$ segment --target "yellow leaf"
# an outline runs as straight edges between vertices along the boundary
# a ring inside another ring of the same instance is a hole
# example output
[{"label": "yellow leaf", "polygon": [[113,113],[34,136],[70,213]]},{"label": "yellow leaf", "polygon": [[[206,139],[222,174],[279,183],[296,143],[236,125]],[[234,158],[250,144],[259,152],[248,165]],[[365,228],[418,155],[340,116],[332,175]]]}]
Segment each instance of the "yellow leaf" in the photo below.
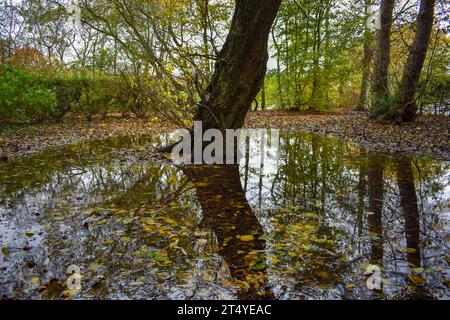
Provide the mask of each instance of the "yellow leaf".
[{"label": "yellow leaf", "polygon": [[237,236],[238,239],[244,242],[249,242],[254,240],[254,236],[252,235],[240,235],[242,236]]},{"label": "yellow leaf", "polygon": [[409,275],[408,278],[416,285],[421,285],[424,281],[425,280],[421,277],[423,276],[417,275]]},{"label": "yellow leaf", "polygon": [[412,248],[398,248],[397,250],[402,253],[415,253],[416,251],[416,249]]}]

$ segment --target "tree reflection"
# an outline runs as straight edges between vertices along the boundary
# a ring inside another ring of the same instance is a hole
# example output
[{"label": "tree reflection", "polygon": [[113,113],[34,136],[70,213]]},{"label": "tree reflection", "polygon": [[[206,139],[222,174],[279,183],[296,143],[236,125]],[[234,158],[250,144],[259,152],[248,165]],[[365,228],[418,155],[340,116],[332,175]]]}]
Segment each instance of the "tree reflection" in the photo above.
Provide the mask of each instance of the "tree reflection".
[{"label": "tree reflection", "polygon": [[[407,259],[411,269],[422,267],[421,256],[420,233],[420,217],[417,197],[412,164],[412,161],[409,157],[401,156],[395,160],[395,166],[400,196],[400,204],[404,219],[404,227],[407,249]],[[413,296],[417,298],[430,298],[424,287],[420,282],[413,292]],[[422,276],[416,276],[416,282],[418,277],[420,278],[419,282],[423,281]],[[414,285],[418,283],[413,283]]]},{"label": "tree reflection", "polygon": [[202,210],[204,219],[203,224],[213,230],[219,244],[219,253],[224,259],[228,266],[231,276],[239,282],[254,279],[253,284],[247,291],[239,290],[239,299],[249,299],[274,298],[270,290],[264,288],[266,284],[266,270],[264,258],[265,242],[259,238],[264,234],[261,226],[248,203],[240,180],[239,169],[238,165],[225,165],[221,166],[184,166],[183,171],[195,186],[197,198]]},{"label": "tree reflection", "polygon": [[407,157],[398,157],[395,161],[397,178],[400,196],[400,202],[405,222],[405,231],[407,247],[411,249],[407,251],[408,253],[408,261],[411,267],[416,268],[421,266],[420,235],[419,211],[415,185],[411,159]]},{"label": "tree reflection", "polygon": [[[235,297],[234,288],[239,288],[238,299],[274,298],[295,299],[306,297],[331,299],[348,298],[377,298],[362,279],[366,263],[383,266],[383,278],[387,279],[383,289],[386,298],[423,297],[448,297],[447,223],[444,218],[448,212],[449,164],[428,159],[391,156],[370,151],[332,138],[299,133],[287,133],[280,136],[280,157],[275,159],[271,145],[259,146],[260,136],[246,138],[240,178],[238,166],[191,166],[180,169],[166,163],[144,161],[136,156],[111,157],[128,148],[140,148],[152,139],[120,139],[60,148],[11,163],[0,164],[0,225],[19,241],[0,234],[0,247],[33,247],[31,251],[9,257],[15,264],[0,276],[0,281],[18,280],[17,269],[25,263],[19,259],[32,256],[40,267],[64,277],[65,262],[89,266],[93,257],[107,268],[112,288],[121,294],[126,287],[130,297],[209,298]],[[172,263],[165,265],[149,256],[149,251],[165,252]],[[28,231],[44,235],[40,243],[32,243],[24,234]],[[146,283],[135,288],[126,283]],[[74,251],[60,258],[62,250]],[[123,276],[124,269],[132,271],[130,275]],[[110,290],[104,297],[115,297]],[[133,289],[144,289],[140,295]],[[153,272],[155,265],[162,270]]]},{"label": "tree reflection", "polygon": [[372,264],[382,265],[383,253],[382,228],[382,218],[384,198],[384,182],[383,175],[385,163],[382,156],[378,154],[370,152],[369,154],[368,171],[368,186],[369,210],[368,223],[372,249],[371,254],[371,259]]}]

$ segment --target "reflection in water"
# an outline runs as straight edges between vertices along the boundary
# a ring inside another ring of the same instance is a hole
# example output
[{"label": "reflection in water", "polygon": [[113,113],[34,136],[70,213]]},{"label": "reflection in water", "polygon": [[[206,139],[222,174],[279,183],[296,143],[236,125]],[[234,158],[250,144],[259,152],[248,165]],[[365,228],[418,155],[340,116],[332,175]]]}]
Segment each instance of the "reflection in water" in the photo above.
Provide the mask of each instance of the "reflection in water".
[{"label": "reflection in water", "polygon": [[182,170],[194,184],[197,198],[202,210],[204,227],[212,229],[218,241],[219,253],[227,264],[231,275],[236,281],[243,282],[249,278],[256,281],[248,290],[239,294],[239,299],[255,299],[272,297],[270,292],[265,290],[266,281],[264,272],[266,268],[264,255],[260,254],[265,250],[265,241],[260,239],[264,234],[258,220],[249,205],[240,181],[239,169],[238,165],[224,165],[222,166],[187,166]]},{"label": "reflection in water", "polygon": [[405,223],[404,227],[406,236],[406,241],[407,247],[413,249],[408,251],[408,261],[411,267],[416,268],[421,267],[420,250],[420,234],[419,213],[417,197],[415,190],[414,179],[411,160],[405,157],[398,157],[395,162],[397,179],[400,196],[400,201]]},{"label": "reflection in water", "polygon": [[369,201],[368,224],[371,242],[371,252],[370,263],[381,266],[383,257],[382,222],[384,196],[384,180],[383,176],[384,170],[384,162],[382,156],[373,153],[369,153],[368,164],[368,195]]},{"label": "reflection in water", "polygon": [[[165,143],[161,137],[125,137],[58,148],[11,163],[0,163],[0,294],[7,298],[76,298],[219,299],[308,299],[449,298],[448,236],[449,226],[449,163],[417,158],[399,157],[375,153],[332,138],[301,133],[283,133],[278,151],[262,133],[244,141],[245,152],[240,166],[191,166],[178,168],[166,163],[147,159],[145,149]],[[67,266],[80,265],[83,277],[82,289],[79,293],[66,290]],[[365,270],[369,263],[382,268],[382,290],[373,291],[366,287]]]}]

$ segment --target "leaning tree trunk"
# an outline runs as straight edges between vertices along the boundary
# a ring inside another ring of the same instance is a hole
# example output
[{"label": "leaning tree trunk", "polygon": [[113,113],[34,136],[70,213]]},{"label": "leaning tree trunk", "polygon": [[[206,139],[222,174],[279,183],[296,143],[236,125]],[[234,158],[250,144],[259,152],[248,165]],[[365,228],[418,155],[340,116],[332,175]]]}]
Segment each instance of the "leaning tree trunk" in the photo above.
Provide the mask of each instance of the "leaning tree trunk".
[{"label": "leaning tree trunk", "polygon": [[402,81],[401,82],[397,99],[392,111],[388,117],[391,120],[398,122],[411,122],[415,120],[417,115],[416,96],[417,87],[426,56],[428,48],[433,25],[435,0],[422,0],[417,22],[417,29],[413,43],[410,50],[406,65],[404,69]]},{"label": "leaning tree trunk", "polygon": [[390,59],[391,35],[391,30],[393,18],[394,0],[382,0],[380,9],[381,13],[380,20],[380,30],[378,30],[376,38],[376,48],[375,59],[372,83],[373,107],[374,110],[371,116],[378,116],[380,111],[383,109],[382,106],[389,94],[389,83],[388,79]]},{"label": "leaning tree trunk", "polygon": [[196,116],[196,121],[202,121],[204,130],[215,128],[222,130],[229,129],[237,129],[243,126],[247,112],[258,93],[262,85],[266,72],[268,56],[268,39],[271,28],[282,0],[236,0],[236,6],[229,34],[223,47],[218,56],[213,76],[209,85],[202,96]]}]

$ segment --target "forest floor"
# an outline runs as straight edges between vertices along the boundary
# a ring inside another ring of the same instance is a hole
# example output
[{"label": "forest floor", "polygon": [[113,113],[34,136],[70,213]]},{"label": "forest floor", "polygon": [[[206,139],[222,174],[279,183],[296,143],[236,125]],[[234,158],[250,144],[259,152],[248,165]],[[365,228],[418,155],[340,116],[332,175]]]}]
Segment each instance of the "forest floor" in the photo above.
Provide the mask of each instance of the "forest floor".
[{"label": "forest floor", "polygon": [[319,114],[308,114],[290,111],[277,111],[275,112],[256,112],[250,113],[247,119],[247,126],[255,128],[266,127],[297,131],[304,131],[321,134],[326,134],[338,137],[347,141],[351,141],[369,149],[379,151],[385,151],[397,154],[400,153],[425,156],[441,160],[450,160],[450,116],[420,116],[416,122],[398,125],[369,120],[367,114],[360,112],[338,111],[333,113]]},{"label": "forest floor", "polygon": [[[328,134],[356,143],[373,150],[426,156],[437,159],[450,161],[450,118],[443,116],[422,116],[414,123],[401,125],[387,124],[368,120],[364,113],[339,111],[332,113],[316,114],[286,111],[249,112],[246,123],[247,128],[273,128],[294,131],[304,131],[321,134]],[[0,131],[0,161],[6,161],[13,160],[25,155],[40,152],[49,147],[76,143],[81,141],[99,139],[115,136],[142,134],[156,134],[174,131],[175,126],[162,122],[154,122],[133,118],[123,119],[116,117],[110,117],[106,120],[96,119],[89,123],[80,117],[66,119],[63,123],[52,123],[29,126]]]}]

